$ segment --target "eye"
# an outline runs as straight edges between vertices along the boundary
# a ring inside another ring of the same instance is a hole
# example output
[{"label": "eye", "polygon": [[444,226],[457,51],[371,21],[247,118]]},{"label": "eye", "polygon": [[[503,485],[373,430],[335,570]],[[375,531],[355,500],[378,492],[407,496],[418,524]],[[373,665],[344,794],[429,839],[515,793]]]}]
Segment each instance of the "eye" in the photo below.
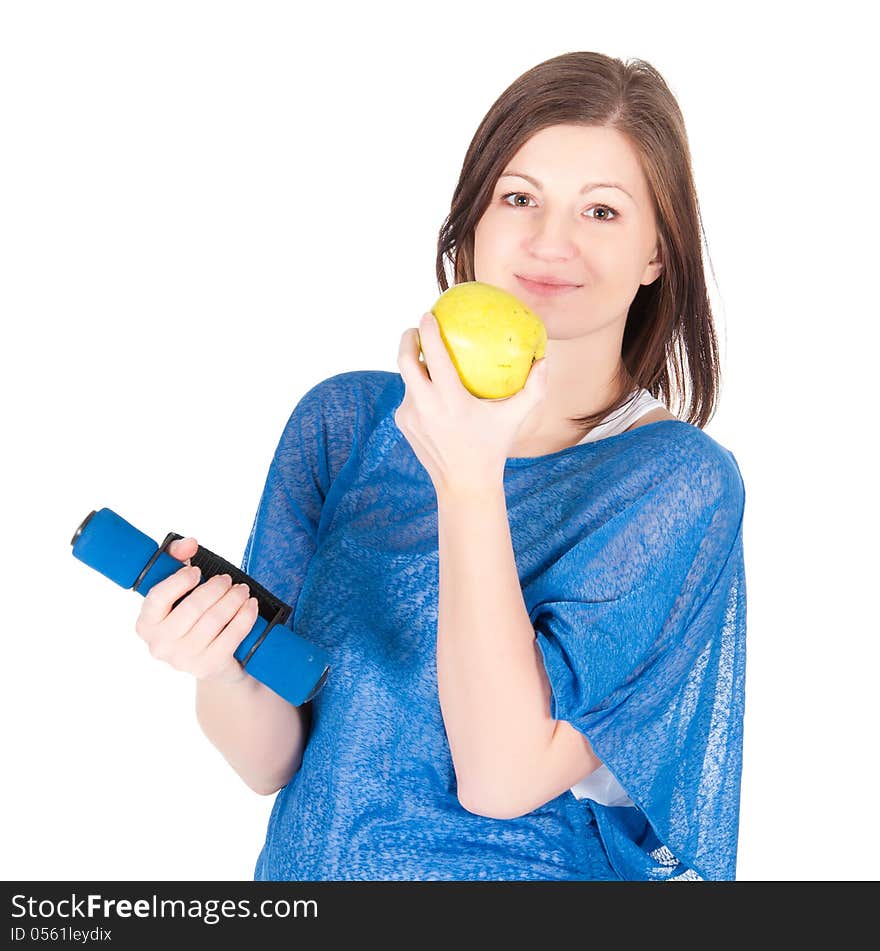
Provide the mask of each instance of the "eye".
[{"label": "eye", "polygon": [[[619,217],[619,213],[608,205],[598,204],[587,210],[591,211],[598,210],[602,212],[601,216],[593,218],[594,220],[601,221],[612,221]],[[517,198],[522,197],[528,199],[532,197],[525,193],[518,193],[514,192],[505,194],[501,197],[501,201],[508,204],[507,199],[512,197]],[[525,208],[530,207],[526,204],[521,204],[516,202],[509,207]]]},{"label": "eye", "polygon": [[[604,212],[603,216],[594,220],[608,221],[616,219],[618,216],[618,212],[609,206],[605,205],[593,205],[590,210],[600,210]],[[610,212],[611,217],[609,219],[608,213]]]},{"label": "eye", "polygon": [[[524,197],[528,199],[531,197],[523,193],[507,193],[501,197],[502,202],[507,203],[507,199],[511,197]],[[514,203],[516,204],[510,207],[528,207],[523,205]]]}]

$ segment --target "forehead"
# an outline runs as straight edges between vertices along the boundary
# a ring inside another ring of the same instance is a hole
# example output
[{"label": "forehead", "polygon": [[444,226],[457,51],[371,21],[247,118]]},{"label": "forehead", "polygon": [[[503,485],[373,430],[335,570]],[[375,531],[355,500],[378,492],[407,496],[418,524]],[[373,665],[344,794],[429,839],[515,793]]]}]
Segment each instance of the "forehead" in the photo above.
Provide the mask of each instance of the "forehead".
[{"label": "forehead", "polygon": [[571,125],[556,125],[540,130],[522,145],[507,162],[502,171],[511,168],[537,178],[549,189],[578,190],[587,182],[617,182],[633,195],[640,206],[648,200],[649,186],[642,171],[637,152],[628,137],[614,128]]}]

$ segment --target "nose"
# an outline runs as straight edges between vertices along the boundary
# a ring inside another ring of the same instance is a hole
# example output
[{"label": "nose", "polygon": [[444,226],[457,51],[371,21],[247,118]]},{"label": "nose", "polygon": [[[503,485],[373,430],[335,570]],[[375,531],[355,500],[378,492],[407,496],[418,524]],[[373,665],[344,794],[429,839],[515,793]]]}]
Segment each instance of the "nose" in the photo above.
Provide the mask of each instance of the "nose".
[{"label": "nose", "polygon": [[534,216],[534,223],[529,238],[529,246],[532,253],[557,259],[566,259],[577,253],[577,243],[575,239],[575,228],[577,224],[570,216],[562,214],[545,214]]}]

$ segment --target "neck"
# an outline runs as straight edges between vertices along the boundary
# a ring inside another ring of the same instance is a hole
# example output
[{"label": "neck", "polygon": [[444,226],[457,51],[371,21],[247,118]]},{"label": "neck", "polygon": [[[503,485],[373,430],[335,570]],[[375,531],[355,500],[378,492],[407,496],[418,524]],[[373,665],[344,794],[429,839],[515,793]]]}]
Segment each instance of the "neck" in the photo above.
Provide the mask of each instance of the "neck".
[{"label": "neck", "polygon": [[546,350],[548,357],[547,397],[525,420],[518,434],[518,440],[527,442],[540,440],[563,441],[568,438],[576,440],[584,435],[583,425],[572,423],[573,418],[587,416],[599,412],[637,386],[621,360],[619,348],[612,348],[610,353],[597,350],[595,343],[587,338],[548,339]]}]

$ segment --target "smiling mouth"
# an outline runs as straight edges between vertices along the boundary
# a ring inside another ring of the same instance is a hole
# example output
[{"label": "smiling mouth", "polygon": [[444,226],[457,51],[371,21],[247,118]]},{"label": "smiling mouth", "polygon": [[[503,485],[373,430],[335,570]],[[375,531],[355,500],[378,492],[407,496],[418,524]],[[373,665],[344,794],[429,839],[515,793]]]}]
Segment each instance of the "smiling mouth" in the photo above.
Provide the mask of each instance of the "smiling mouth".
[{"label": "smiling mouth", "polygon": [[524,288],[529,291],[542,296],[553,296],[570,292],[581,288],[579,285],[567,284],[548,284],[540,282],[532,281],[526,278],[516,275],[517,279]]}]

